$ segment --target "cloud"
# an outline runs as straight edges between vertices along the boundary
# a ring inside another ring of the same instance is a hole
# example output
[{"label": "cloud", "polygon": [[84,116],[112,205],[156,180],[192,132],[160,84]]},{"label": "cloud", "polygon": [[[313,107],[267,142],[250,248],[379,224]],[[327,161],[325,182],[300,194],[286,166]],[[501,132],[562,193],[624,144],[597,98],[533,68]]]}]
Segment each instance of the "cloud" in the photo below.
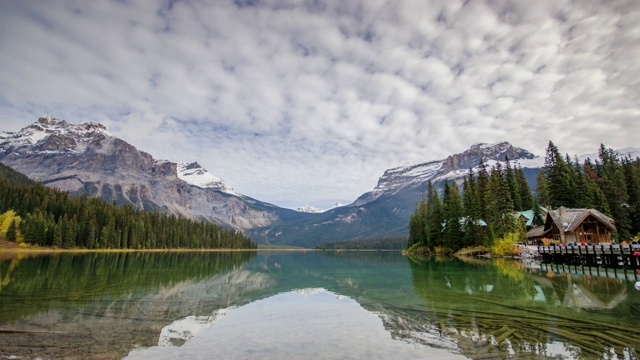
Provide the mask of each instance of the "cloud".
[{"label": "cloud", "polygon": [[106,1],[95,3],[67,0],[53,0],[46,3],[13,0],[0,3],[0,46],[7,55],[0,58],[0,120],[3,130],[16,130],[46,113],[73,121],[91,120],[104,122],[112,132],[157,157],[180,161],[196,160],[244,194],[292,208],[303,204],[325,207],[337,202],[348,203],[373,187],[384,170],[402,164],[424,162],[464,150],[474,143],[506,140],[541,155],[549,139],[567,153],[591,153],[601,142],[616,148],[636,145],[630,135],[639,131],[639,106],[640,4],[634,1],[544,1],[540,2],[492,1],[279,1]]}]

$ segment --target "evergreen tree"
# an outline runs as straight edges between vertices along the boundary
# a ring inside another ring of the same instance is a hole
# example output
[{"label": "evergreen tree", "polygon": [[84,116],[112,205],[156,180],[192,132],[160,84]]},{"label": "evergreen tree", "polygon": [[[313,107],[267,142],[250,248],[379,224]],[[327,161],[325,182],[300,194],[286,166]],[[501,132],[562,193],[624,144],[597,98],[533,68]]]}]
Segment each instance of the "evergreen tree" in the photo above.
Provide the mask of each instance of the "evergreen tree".
[{"label": "evergreen tree", "polygon": [[424,245],[426,241],[426,231],[427,207],[425,199],[423,195],[420,202],[416,204],[416,208],[415,212],[411,215],[409,223],[409,237],[407,246],[410,248],[415,244]]},{"label": "evergreen tree", "polygon": [[6,238],[11,241],[16,241],[17,239],[17,228],[16,219],[14,218],[11,222],[7,230],[6,234]]},{"label": "evergreen tree", "polygon": [[430,250],[434,250],[436,246],[443,246],[443,230],[442,225],[444,221],[444,216],[443,207],[436,189],[429,180],[428,185],[427,212],[429,216],[426,221],[426,245]]},{"label": "evergreen tree", "polygon": [[583,166],[583,171],[585,175],[586,191],[591,194],[586,196],[588,196],[592,202],[591,207],[595,209],[608,216],[611,216],[611,213],[608,204],[607,200],[601,188],[602,180],[597,174],[590,160],[586,159]]},{"label": "evergreen tree", "polygon": [[460,222],[463,216],[462,200],[461,199],[458,187],[454,181],[451,185],[447,180],[444,185],[443,209],[444,211],[444,245],[449,248],[455,251],[463,247],[463,237],[462,226]]},{"label": "evergreen tree", "polygon": [[574,200],[575,200],[574,191],[575,185],[573,182],[573,177],[569,168],[559,152],[556,146],[550,141],[546,151],[545,164],[543,170],[545,176],[548,183],[548,192],[550,205],[553,207],[558,207],[562,206],[570,208],[575,207]]},{"label": "evergreen tree", "polygon": [[521,209],[531,209],[533,206],[533,198],[532,193],[523,170],[519,166],[516,171],[516,180],[519,191],[520,198],[521,202]]},{"label": "evergreen tree", "polygon": [[477,198],[475,202],[480,209],[481,213],[481,218],[486,221],[488,216],[487,211],[486,213],[487,205],[486,200],[489,189],[489,174],[486,166],[482,160],[480,160],[477,181],[476,196]]},{"label": "evergreen tree", "polygon": [[569,163],[571,168],[574,173],[575,183],[576,189],[575,194],[576,192],[575,206],[579,208],[594,208],[595,203],[593,190],[590,189],[590,180],[585,171],[584,170],[584,166],[580,166],[577,156],[573,162]]},{"label": "evergreen tree", "polygon": [[611,214],[615,221],[617,231],[621,239],[629,239],[631,226],[629,218],[628,200],[629,198],[626,188],[625,178],[620,161],[617,154],[611,149],[607,149],[602,143],[599,152],[600,163],[599,170],[599,174],[602,179],[602,190],[606,198]]},{"label": "evergreen tree", "polygon": [[[62,243],[62,247],[69,249],[75,246],[77,221],[76,221],[75,215],[69,220],[67,220],[64,226],[63,236]],[[66,218],[66,213],[65,216]]]},{"label": "evergreen tree", "polygon": [[514,209],[508,186],[504,176],[501,164],[497,163],[493,169],[489,181],[489,190],[486,194],[487,218],[487,223],[494,239],[502,237],[507,233],[512,231],[514,226],[513,222],[510,216]]},{"label": "evergreen tree", "polygon": [[523,210],[521,197],[520,193],[520,189],[517,182],[517,178],[516,171],[511,166],[508,156],[505,157],[506,164],[506,168],[504,172],[505,180],[507,184],[513,204],[514,210],[519,211]]},{"label": "evergreen tree", "polygon": [[464,236],[464,246],[467,247],[481,245],[483,232],[480,223],[482,212],[477,202],[477,186],[473,172],[470,168],[468,178],[464,178],[463,189],[463,206],[465,221],[463,224]]},{"label": "evergreen tree", "polygon": [[536,179],[537,182],[536,187],[536,199],[539,204],[550,209],[551,208],[551,204],[549,192],[549,186],[545,174],[544,169],[538,172]]},{"label": "evergreen tree", "polygon": [[53,238],[53,245],[57,247],[58,247],[62,246],[63,240],[63,232],[64,224],[61,220],[59,223],[54,225],[53,230],[54,233]]},{"label": "evergreen tree", "polygon": [[632,236],[636,236],[640,234],[640,159],[638,158],[634,161],[629,157],[624,157],[622,161],[623,170],[625,175],[625,181],[627,189],[628,199],[628,210],[630,226],[630,233]]}]

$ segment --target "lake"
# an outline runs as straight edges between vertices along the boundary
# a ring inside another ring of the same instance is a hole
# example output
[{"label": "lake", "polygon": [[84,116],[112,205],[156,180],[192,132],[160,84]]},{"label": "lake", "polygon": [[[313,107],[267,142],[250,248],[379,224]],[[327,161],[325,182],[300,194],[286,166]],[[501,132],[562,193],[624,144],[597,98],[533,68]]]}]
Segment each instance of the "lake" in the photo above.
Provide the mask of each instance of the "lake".
[{"label": "lake", "polygon": [[633,287],[640,277],[635,271],[520,263],[501,259],[492,261],[445,258],[414,260],[395,252],[259,251],[255,252],[135,252],[64,254],[7,259],[0,262],[0,358],[15,356],[20,358],[119,359],[440,359],[634,359],[640,355],[640,292]]}]

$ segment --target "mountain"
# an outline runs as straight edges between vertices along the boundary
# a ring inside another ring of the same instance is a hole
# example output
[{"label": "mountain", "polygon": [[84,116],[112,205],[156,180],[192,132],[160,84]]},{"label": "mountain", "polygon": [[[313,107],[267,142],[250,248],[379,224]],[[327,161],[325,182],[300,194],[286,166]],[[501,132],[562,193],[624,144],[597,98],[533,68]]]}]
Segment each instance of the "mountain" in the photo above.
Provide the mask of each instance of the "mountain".
[{"label": "mountain", "polygon": [[267,226],[250,229],[247,234],[260,243],[282,244],[311,247],[323,242],[361,238],[377,238],[401,236],[407,236],[409,216],[415,211],[416,203],[427,190],[427,184],[430,179],[437,186],[441,186],[445,180],[460,180],[469,173],[470,168],[476,174],[479,170],[479,166],[481,159],[486,165],[488,170],[498,162],[505,164],[505,159],[509,159],[511,166],[520,166],[533,189],[538,169],[544,165],[544,159],[525,150],[514,146],[506,141],[494,144],[477,143],[462,153],[451,155],[444,159],[413,165],[393,168],[384,172],[373,190],[362,195],[350,205],[334,208],[307,218],[290,221],[278,221]]},{"label": "mountain", "polygon": [[409,188],[426,184],[430,180],[434,182],[442,180],[451,180],[460,179],[468,174],[470,169],[477,174],[479,170],[479,166],[481,159],[489,169],[498,162],[504,163],[507,156],[512,166],[519,166],[525,169],[533,168],[538,169],[544,165],[544,159],[531,153],[526,150],[512,146],[508,141],[494,144],[478,143],[473,145],[467,150],[459,154],[451,155],[445,159],[428,162],[415,165],[393,168],[384,172],[373,191],[364,194],[357,199],[353,205],[361,205],[371,202],[384,195],[391,195],[399,193]]},{"label": "mountain", "polygon": [[102,124],[88,122],[76,124],[44,115],[34,123],[16,132],[0,132],[0,162],[46,185],[78,195],[85,193],[91,196],[98,196],[110,202],[128,204],[140,209],[165,212],[193,219],[203,220],[242,230],[258,226],[266,226],[276,221],[297,219],[300,213],[260,201],[237,193],[221,179],[209,173],[196,162],[180,164],[162,160],[156,160],[153,156],[110,134]]},{"label": "mountain", "polygon": [[296,211],[306,213],[322,213],[324,210],[307,205],[304,206],[296,208]]}]

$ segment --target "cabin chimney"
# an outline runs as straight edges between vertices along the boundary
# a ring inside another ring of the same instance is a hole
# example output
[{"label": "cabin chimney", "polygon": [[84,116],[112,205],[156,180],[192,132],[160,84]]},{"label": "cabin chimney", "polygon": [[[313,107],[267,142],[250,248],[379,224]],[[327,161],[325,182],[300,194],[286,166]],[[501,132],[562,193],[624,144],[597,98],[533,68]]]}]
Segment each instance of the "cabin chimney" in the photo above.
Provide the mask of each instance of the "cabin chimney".
[{"label": "cabin chimney", "polygon": [[567,224],[567,218],[566,209],[564,206],[560,206],[558,209],[559,218],[562,224],[565,225]]}]

